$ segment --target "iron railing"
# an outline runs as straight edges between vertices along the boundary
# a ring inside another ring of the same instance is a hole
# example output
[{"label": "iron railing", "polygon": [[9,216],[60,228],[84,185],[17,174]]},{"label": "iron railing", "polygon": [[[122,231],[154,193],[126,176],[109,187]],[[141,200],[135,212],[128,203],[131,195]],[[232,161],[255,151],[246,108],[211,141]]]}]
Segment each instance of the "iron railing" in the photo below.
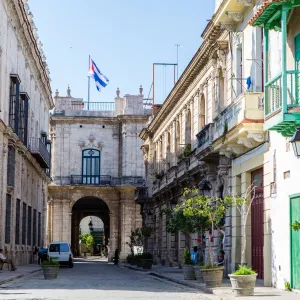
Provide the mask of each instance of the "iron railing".
[{"label": "iron railing", "polygon": [[115,111],[115,102],[72,102],[72,110],[82,110],[99,111]]},{"label": "iron railing", "polygon": [[127,185],[132,186],[143,186],[144,182],[143,177],[126,176],[120,177],[113,177],[109,175],[71,175],[70,185],[87,185],[108,186],[123,186]]},{"label": "iron railing", "polygon": [[41,166],[42,168],[49,169],[51,160],[49,151],[48,151],[47,147],[40,138],[30,138],[29,140],[29,144],[28,148],[31,153],[36,159]]},{"label": "iron railing", "polygon": [[135,198],[134,196],[135,201],[137,201],[141,203],[145,202],[149,199],[148,194],[148,187],[137,187],[135,191]]},{"label": "iron railing", "polygon": [[[283,101],[282,97],[283,93],[282,88],[283,81],[282,80],[282,73],[281,73],[268,82],[265,86],[265,116],[271,115],[275,113],[281,109],[283,105]],[[300,70],[293,70],[291,71],[287,71],[287,78],[286,105],[290,107],[299,106],[300,90]]]}]

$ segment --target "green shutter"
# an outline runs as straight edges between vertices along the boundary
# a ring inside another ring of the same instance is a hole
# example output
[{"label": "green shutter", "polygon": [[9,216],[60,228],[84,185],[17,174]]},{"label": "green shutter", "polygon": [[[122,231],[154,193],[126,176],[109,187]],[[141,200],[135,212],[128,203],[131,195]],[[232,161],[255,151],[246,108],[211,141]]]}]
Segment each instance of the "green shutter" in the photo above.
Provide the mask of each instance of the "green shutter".
[{"label": "green shutter", "polygon": [[[296,289],[300,289],[300,231],[296,232],[292,230],[291,231],[291,280],[292,288]],[[299,221],[300,219],[300,195],[296,195],[298,196],[291,198],[291,225],[295,220]]]},{"label": "green shutter", "polygon": [[295,61],[298,62],[300,61],[300,34],[298,34],[295,38]]}]

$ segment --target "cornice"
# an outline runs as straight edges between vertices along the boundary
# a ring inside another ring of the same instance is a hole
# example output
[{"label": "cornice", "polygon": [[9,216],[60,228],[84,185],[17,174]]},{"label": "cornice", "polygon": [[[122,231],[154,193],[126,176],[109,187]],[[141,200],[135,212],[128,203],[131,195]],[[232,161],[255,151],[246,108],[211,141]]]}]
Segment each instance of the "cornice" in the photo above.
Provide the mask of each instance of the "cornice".
[{"label": "cornice", "polygon": [[47,71],[43,62],[41,54],[38,48],[37,41],[33,34],[31,26],[27,17],[23,2],[22,0],[7,0],[8,6],[11,7],[10,12],[14,14],[17,18],[18,23],[16,27],[17,27],[18,33],[22,35],[22,40],[25,44],[24,46],[27,52],[31,57],[31,61],[34,65],[32,66],[36,73],[37,73],[35,77],[41,84],[45,95],[48,96],[44,97],[47,104],[50,109],[54,109],[54,102],[52,97],[52,93],[50,84],[50,80],[48,76]]}]

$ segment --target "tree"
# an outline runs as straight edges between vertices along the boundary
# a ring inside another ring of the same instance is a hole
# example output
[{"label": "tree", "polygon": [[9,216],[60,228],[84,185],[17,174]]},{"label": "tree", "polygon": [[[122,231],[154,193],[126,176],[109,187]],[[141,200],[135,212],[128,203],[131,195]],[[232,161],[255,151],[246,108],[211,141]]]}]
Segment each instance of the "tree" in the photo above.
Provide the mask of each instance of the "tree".
[{"label": "tree", "polygon": [[295,231],[300,231],[300,222],[296,221],[292,224],[291,225],[292,229]]},{"label": "tree", "polygon": [[81,243],[86,244],[86,242],[87,238],[91,235],[88,233],[84,233],[80,235],[80,239]]},{"label": "tree", "polygon": [[86,240],[86,244],[85,242],[86,247],[90,252],[92,247],[93,247],[94,243],[94,237],[91,235],[89,235]]}]

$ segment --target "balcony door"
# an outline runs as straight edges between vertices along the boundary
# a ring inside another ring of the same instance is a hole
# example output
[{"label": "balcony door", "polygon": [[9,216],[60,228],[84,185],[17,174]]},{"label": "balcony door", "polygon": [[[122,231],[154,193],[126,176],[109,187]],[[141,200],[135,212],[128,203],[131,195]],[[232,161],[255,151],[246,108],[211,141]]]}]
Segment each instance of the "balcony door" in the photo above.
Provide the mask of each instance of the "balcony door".
[{"label": "balcony door", "polygon": [[296,82],[296,97],[295,101],[297,105],[299,103],[300,91],[300,34],[298,34],[295,38],[295,66],[296,74],[295,78]]},{"label": "balcony door", "polygon": [[95,185],[100,184],[100,151],[92,149],[87,149],[82,152],[82,183],[84,184],[91,185]]}]

